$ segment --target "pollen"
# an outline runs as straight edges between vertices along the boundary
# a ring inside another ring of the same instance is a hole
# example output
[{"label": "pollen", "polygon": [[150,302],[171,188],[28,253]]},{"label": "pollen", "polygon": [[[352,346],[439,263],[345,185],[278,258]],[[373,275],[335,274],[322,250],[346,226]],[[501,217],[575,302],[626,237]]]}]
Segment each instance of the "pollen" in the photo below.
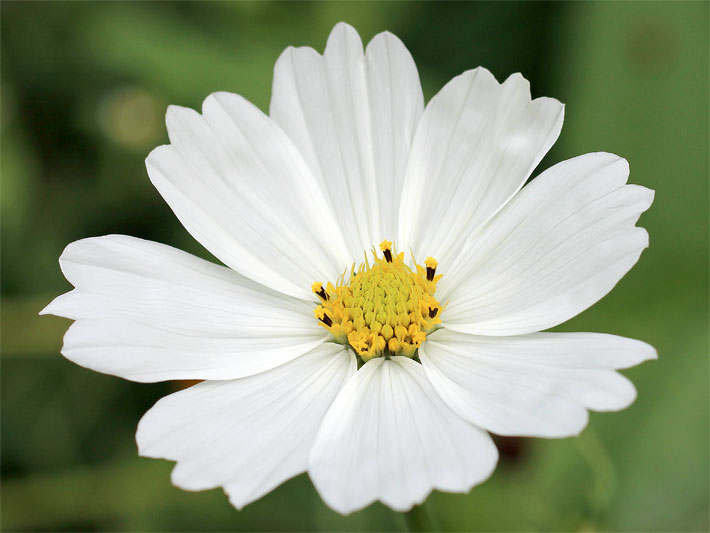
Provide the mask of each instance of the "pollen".
[{"label": "pollen", "polygon": [[380,245],[381,257],[372,248],[373,262],[366,260],[356,269],[354,263],[348,277],[347,270],[337,281],[335,286],[329,281],[325,287],[320,281],[312,284],[312,291],[321,300],[314,312],[315,317],[324,328],[332,334],[336,342],[350,345],[362,360],[395,355],[415,357],[419,348],[440,321],[442,307],[434,296],[437,283],[442,276],[436,274],[437,261],[431,257],[427,258],[423,267],[415,263],[414,271],[404,262],[404,252],[397,254],[391,241],[383,241]]}]

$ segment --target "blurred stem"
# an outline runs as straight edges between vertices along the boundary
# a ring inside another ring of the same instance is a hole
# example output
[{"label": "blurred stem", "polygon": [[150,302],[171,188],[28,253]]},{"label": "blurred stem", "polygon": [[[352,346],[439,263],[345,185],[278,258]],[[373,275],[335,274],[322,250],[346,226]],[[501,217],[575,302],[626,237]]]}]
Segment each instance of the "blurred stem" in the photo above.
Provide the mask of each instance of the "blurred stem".
[{"label": "blurred stem", "polygon": [[589,502],[596,519],[604,513],[613,499],[616,487],[616,475],[614,465],[606,449],[593,428],[589,427],[575,441],[577,448],[592,470],[594,483],[594,487],[589,497]]},{"label": "blurred stem", "polygon": [[438,531],[423,504],[412,507],[408,512],[403,513],[408,532],[431,532]]}]

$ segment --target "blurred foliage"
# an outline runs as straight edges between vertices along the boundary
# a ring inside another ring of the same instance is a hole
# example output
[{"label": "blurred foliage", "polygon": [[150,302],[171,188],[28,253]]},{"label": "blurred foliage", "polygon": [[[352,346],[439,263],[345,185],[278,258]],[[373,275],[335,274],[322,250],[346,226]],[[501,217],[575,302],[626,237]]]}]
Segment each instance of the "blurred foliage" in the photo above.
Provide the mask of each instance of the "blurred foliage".
[{"label": "blurred foliage", "polygon": [[443,530],[707,531],[709,527],[708,342],[708,2],[475,3],[331,2],[310,3],[224,2],[5,2],[1,3],[2,254],[2,491],[0,527],[4,530],[257,530],[403,530],[403,517],[378,504],[345,518],[330,511],[320,500],[306,476],[300,476],[238,513],[218,489],[194,495],[170,486],[170,463],[137,457],[132,434],[140,415],[177,384],[139,385],[79,368],[58,355],[68,321],[36,314],[54,296],[69,289],[55,262],[67,242],[93,235],[124,233],[166,243],[209,257],[181,227],[147,179],[142,160],[152,148],[167,141],[162,114],[169,103],[198,108],[205,95],[218,90],[236,91],[267,110],[273,63],[287,45],[310,45],[322,50],[330,28],[341,19],[355,25],[365,41],[386,28],[402,38],[417,61],[427,99],[460,71],[484,64],[500,79],[520,70],[531,82],[534,96],[549,95],[567,103],[565,126],[559,141],[540,167],[589,151],[612,151],[630,159],[632,181],[657,190],[655,205],[640,221],[650,231],[651,245],[638,264],[606,299],[558,329],[602,331],[643,339],[658,347],[660,359],[626,372],[638,387],[639,399],[626,412],[592,415],[588,429],[578,438],[559,440],[500,440],[504,456],[493,478],[467,495],[432,494],[426,507]]}]

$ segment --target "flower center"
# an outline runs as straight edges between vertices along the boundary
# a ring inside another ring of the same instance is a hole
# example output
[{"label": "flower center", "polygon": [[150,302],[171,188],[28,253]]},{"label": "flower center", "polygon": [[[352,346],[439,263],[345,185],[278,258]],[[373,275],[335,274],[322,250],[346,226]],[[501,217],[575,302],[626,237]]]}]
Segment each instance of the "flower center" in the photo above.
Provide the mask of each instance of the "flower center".
[{"label": "flower center", "polygon": [[435,275],[437,262],[429,256],[422,267],[415,263],[416,273],[404,261],[404,253],[397,254],[390,241],[384,241],[379,245],[384,257],[379,258],[373,246],[374,265],[366,259],[356,270],[353,264],[347,284],[343,273],[334,287],[329,281],[325,289],[320,281],[313,284],[312,289],[321,301],[314,313],[321,325],[332,334],[337,342],[348,343],[364,361],[377,357],[393,355],[415,356],[417,349],[440,321],[441,307],[433,295],[441,275]]}]

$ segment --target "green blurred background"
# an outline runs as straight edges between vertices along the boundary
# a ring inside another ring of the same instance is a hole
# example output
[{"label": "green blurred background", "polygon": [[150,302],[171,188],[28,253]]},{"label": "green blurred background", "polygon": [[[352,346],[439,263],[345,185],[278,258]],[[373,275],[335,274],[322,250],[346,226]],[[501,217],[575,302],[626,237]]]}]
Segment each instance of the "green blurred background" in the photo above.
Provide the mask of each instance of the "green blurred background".
[{"label": "green blurred background", "polygon": [[708,431],[708,2],[540,3],[234,3],[1,2],[2,74],[2,487],[1,530],[148,530],[403,530],[403,517],[378,504],[345,518],[323,505],[305,475],[290,481],[239,513],[219,490],[189,494],[169,485],[170,463],[137,457],[133,431],[142,413],[179,383],[139,385],[79,368],[58,355],[68,320],[36,315],[54,296],[69,289],[56,261],[66,243],[89,236],[118,232],[155,240],[207,256],[179,224],[147,179],[143,159],[154,146],[168,142],[162,118],[169,103],[199,108],[204,97],[218,89],[240,93],[267,111],[273,63],[287,45],[310,45],[322,52],[330,28],[342,19],[356,26],[365,41],[385,28],[397,34],[411,49],[428,99],[451,77],[481,64],[501,79],[520,70],[532,83],[533,96],[550,95],[568,104],[561,138],[540,167],[590,151],[612,151],[630,160],[631,181],[657,190],[655,204],[640,221],[650,232],[651,245],[632,272],[602,302],[558,329],[608,332],[646,340],[658,348],[659,360],[625,372],[637,386],[640,396],[632,407],[620,413],[592,414],[588,429],[578,438],[559,440],[501,439],[503,456],[493,478],[467,495],[433,494],[425,505],[443,530],[708,531],[709,468]]}]

